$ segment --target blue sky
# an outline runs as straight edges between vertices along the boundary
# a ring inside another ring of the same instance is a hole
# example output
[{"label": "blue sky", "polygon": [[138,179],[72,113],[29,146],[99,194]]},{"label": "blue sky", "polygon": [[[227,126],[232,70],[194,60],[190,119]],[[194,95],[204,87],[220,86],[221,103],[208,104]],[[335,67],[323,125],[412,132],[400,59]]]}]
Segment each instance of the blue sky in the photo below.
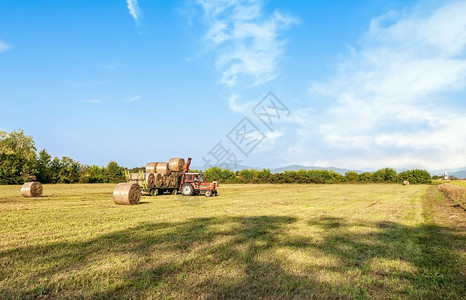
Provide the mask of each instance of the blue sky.
[{"label": "blue sky", "polygon": [[[0,130],[9,131],[20,128],[35,138],[38,149],[45,148],[53,155],[73,157],[83,163],[103,165],[112,159],[125,166],[140,166],[149,161],[192,156],[194,165],[203,165],[203,158],[212,158],[219,141],[225,150],[243,164],[271,168],[293,164],[331,166],[367,170],[381,167],[442,169],[466,166],[466,1],[262,1],[256,0],[186,1],[24,1],[2,0],[0,6]],[[245,116],[264,137],[246,156],[227,136]],[[270,91],[291,111],[286,117],[283,113],[269,128],[250,110]]]}]

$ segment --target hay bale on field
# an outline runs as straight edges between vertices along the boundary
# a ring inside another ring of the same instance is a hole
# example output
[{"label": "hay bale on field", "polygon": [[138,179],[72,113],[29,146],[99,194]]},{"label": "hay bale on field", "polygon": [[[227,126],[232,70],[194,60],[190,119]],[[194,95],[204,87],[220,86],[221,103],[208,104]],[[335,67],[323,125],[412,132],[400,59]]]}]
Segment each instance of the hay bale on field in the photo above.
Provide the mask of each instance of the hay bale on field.
[{"label": "hay bale on field", "polygon": [[21,193],[23,197],[38,197],[42,196],[43,191],[43,187],[41,183],[37,181],[33,181],[33,182],[25,182],[21,188]]},{"label": "hay bale on field", "polygon": [[145,169],[146,173],[156,173],[156,167],[158,163],[159,162],[151,162],[147,164]]},{"label": "hay bale on field", "polygon": [[182,158],[171,158],[168,164],[169,171],[174,172],[182,172],[185,164],[185,160]]},{"label": "hay bale on field", "polygon": [[156,186],[156,175],[158,174],[154,173],[149,173],[147,174],[146,175],[146,181],[147,187],[152,188]]},{"label": "hay bale on field", "polygon": [[113,193],[113,197],[115,204],[126,205],[133,205],[138,204],[141,198],[141,188],[138,184],[134,183],[119,183],[115,188],[115,189]]},{"label": "hay bale on field", "polygon": [[410,184],[409,181],[405,180],[404,182],[403,180],[403,185],[408,186]]},{"label": "hay bale on field", "polygon": [[169,163],[163,162],[159,162],[161,163],[157,163],[156,168],[156,173],[158,173],[164,175],[168,174],[169,173],[168,164]]}]

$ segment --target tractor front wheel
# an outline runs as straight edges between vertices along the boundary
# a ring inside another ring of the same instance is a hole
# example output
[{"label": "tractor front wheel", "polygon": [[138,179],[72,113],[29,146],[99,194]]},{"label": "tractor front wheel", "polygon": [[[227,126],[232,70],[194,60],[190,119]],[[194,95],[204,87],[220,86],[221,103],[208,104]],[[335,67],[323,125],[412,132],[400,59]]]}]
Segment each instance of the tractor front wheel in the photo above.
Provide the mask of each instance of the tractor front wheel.
[{"label": "tractor front wheel", "polygon": [[193,186],[189,183],[184,183],[181,188],[181,192],[183,196],[192,196],[194,192],[194,190]]},{"label": "tractor front wheel", "polygon": [[207,190],[205,193],[206,198],[207,197],[211,197],[212,195],[212,191],[211,190]]}]

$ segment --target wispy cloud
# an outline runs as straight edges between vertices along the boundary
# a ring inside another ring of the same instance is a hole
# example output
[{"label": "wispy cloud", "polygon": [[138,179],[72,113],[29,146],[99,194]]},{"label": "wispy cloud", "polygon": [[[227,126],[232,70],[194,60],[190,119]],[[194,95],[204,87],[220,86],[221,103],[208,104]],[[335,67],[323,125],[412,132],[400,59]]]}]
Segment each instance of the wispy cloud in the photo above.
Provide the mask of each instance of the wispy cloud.
[{"label": "wispy cloud", "polygon": [[279,35],[296,22],[296,19],[276,11],[269,16],[264,15],[261,0],[229,0],[217,1],[197,0],[204,10],[204,18],[208,25],[208,30],[204,38],[217,56],[215,66],[222,74],[222,83],[228,86],[234,86],[241,77],[252,78],[254,85],[260,85],[276,78],[279,73],[279,60],[282,55],[285,42]]},{"label": "wispy cloud", "polygon": [[0,53],[1,53],[9,49],[11,49],[11,46],[10,45],[6,43],[1,40],[0,41]]},{"label": "wispy cloud", "polygon": [[139,100],[141,97],[141,95],[137,95],[132,97],[131,97],[125,100],[129,103],[132,103]]},{"label": "wispy cloud", "polygon": [[[319,156],[324,157],[331,163],[349,167],[364,167],[371,168],[385,166],[439,168],[466,165],[466,109],[465,102],[466,93],[466,1],[445,4],[428,13],[416,11],[410,13],[392,12],[372,20],[370,27],[359,47],[354,49],[341,63],[337,71],[330,80],[311,84],[311,96],[327,96],[331,104],[315,118],[316,122],[304,126],[301,135],[310,144],[314,138],[320,139],[325,148]],[[294,156],[304,148],[302,142],[290,148],[290,155]],[[312,136],[307,133],[313,131],[317,134]]]},{"label": "wispy cloud", "polygon": [[103,101],[99,99],[86,99],[88,100],[84,100],[84,102],[92,103],[95,104],[99,104],[103,103]]},{"label": "wispy cloud", "polygon": [[126,0],[127,4],[128,10],[130,14],[133,18],[136,23],[136,25],[138,25],[140,24],[140,20],[142,17],[142,12],[139,7],[138,2],[137,0]]},{"label": "wispy cloud", "polygon": [[229,107],[233,112],[242,113],[251,110],[255,103],[251,102],[247,102],[239,103],[237,99],[238,99],[238,96],[236,94],[232,94],[229,99]]}]

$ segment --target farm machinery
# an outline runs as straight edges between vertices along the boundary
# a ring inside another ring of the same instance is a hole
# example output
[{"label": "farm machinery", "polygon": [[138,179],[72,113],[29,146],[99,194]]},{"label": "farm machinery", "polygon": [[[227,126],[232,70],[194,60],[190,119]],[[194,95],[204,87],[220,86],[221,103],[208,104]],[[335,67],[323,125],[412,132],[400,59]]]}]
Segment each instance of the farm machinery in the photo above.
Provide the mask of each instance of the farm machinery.
[{"label": "farm machinery", "polygon": [[149,163],[146,167],[146,172],[133,173],[125,172],[126,178],[128,183],[136,183],[140,185],[142,194],[151,196],[156,195],[160,195],[167,193],[174,195],[180,193],[184,196],[189,196],[203,194],[207,197],[217,196],[216,182],[206,182],[203,177],[202,173],[195,173],[189,172],[192,158],[188,158],[186,162],[182,159],[171,159],[169,163]]}]

